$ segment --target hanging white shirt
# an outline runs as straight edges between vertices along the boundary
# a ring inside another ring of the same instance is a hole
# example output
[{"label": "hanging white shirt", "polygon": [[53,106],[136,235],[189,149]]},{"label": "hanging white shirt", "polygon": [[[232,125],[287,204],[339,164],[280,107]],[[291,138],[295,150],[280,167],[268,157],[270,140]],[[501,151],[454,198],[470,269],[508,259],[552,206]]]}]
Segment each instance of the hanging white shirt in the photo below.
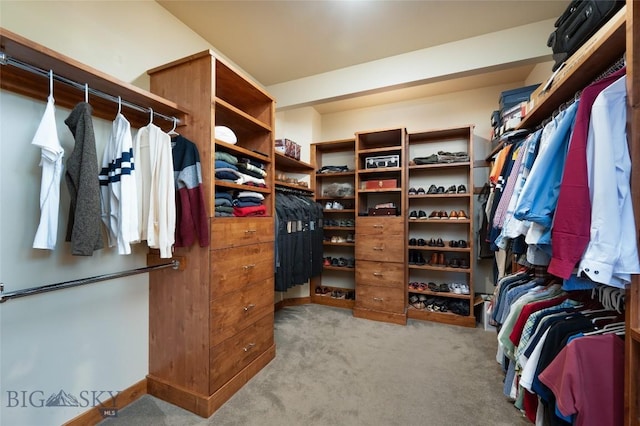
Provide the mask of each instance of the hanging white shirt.
[{"label": "hanging white shirt", "polygon": [[138,201],[135,176],[135,168],[130,123],[120,112],[113,121],[111,134],[103,155],[100,177],[102,220],[107,229],[109,247],[117,246],[119,254],[127,255],[131,253],[130,243],[139,242],[138,223]]},{"label": "hanging white shirt", "polygon": [[171,140],[170,136],[162,131],[159,127],[152,123],[138,130],[134,144],[134,156],[137,168],[136,173],[138,204],[138,237],[140,241],[146,240],[149,247],[160,249],[160,258],[172,258],[172,247],[175,241],[176,212],[175,201],[175,189]]},{"label": "hanging white shirt", "polygon": [[592,206],[590,240],[578,268],[578,274],[584,274],[593,281],[621,288],[630,282],[630,274],[640,273],[640,267],[635,236],[636,232],[630,189],[631,162],[628,150],[626,130],[626,75],[609,86],[599,94],[593,105],[587,142],[587,167],[589,187]]},{"label": "hanging white shirt", "polygon": [[32,144],[41,148],[41,158],[40,165],[42,169],[40,197],[40,209],[41,213],[40,220],[33,243],[33,248],[54,250],[57,240],[57,232],[60,198],[60,186],[63,168],[62,160],[64,155],[64,151],[59,141],[55,116],[54,100],[53,96],[49,96],[44,114],[32,141]]}]

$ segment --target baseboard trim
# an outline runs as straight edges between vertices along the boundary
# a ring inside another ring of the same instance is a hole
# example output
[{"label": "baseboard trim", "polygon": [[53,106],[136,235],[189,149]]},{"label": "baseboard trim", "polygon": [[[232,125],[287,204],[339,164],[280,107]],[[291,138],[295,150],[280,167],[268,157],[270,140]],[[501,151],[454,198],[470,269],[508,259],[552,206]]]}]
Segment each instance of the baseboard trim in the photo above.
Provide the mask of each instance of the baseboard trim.
[{"label": "baseboard trim", "polygon": [[168,383],[151,375],[147,376],[148,386],[148,394],[192,412],[203,418],[208,418],[275,357],[276,351],[275,345],[273,345],[241,371],[213,394],[209,396],[204,396],[174,385]]},{"label": "baseboard trim", "polygon": [[276,312],[277,311],[285,307],[290,306],[297,306],[301,305],[310,304],[311,302],[311,298],[309,297],[303,297],[301,298],[291,298],[282,300],[276,303],[274,308]]},{"label": "baseboard trim", "polygon": [[144,379],[119,392],[116,398],[112,398],[105,400],[101,406],[94,407],[63,424],[63,426],[80,426],[95,425],[109,416],[105,416],[103,410],[108,410],[112,409],[119,410],[125,407],[138,399],[147,393],[147,379]]}]

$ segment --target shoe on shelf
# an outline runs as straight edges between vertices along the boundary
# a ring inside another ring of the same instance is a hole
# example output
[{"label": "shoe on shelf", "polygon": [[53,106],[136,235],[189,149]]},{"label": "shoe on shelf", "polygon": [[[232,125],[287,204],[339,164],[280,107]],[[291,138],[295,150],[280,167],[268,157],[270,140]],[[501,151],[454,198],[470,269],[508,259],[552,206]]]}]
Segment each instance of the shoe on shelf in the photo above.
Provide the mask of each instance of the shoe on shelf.
[{"label": "shoe on shelf", "polygon": [[442,219],[448,219],[448,215],[446,211],[440,211],[438,214],[439,218]]},{"label": "shoe on shelf", "polygon": [[436,210],[432,211],[428,218],[429,219],[440,219],[440,211],[434,211]]},{"label": "shoe on shelf", "polygon": [[452,258],[449,262],[448,266],[452,268],[460,268],[460,260],[457,258]]},{"label": "shoe on shelf", "polygon": [[325,257],[323,261],[323,266],[331,266],[332,258],[330,257]]},{"label": "shoe on shelf", "polygon": [[465,269],[469,269],[470,267],[469,262],[465,259],[461,259],[460,262],[460,268]]},{"label": "shoe on shelf", "polygon": [[426,211],[420,210],[418,212],[418,219],[421,220],[427,219]]},{"label": "shoe on shelf", "polygon": [[443,241],[442,238],[438,238],[436,241],[436,246],[439,247],[443,247],[445,246]]},{"label": "shoe on shelf", "polygon": [[438,285],[433,282],[429,282],[428,284],[428,288],[430,291],[437,292],[438,290]]},{"label": "shoe on shelf", "polygon": [[409,189],[408,194],[409,195],[417,195],[417,190],[413,187]]},{"label": "shoe on shelf", "polygon": [[429,188],[427,192],[427,194],[436,194],[438,191],[437,186],[432,184]]},{"label": "shoe on shelf", "polygon": [[410,246],[415,246],[417,245],[417,241],[416,238],[410,238],[408,244]]},{"label": "shoe on shelf", "polygon": [[425,265],[426,263],[426,262],[422,254],[422,252],[417,252],[415,256],[416,256],[416,265],[421,266]]},{"label": "shoe on shelf", "polygon": [[461,287],[460,289],[460,284],[455,282],[449,284],[450,291],[455,294],[462,294]]},{"label": "shoe on shelf", "polygon": [[418,214],[416,210],[410,212],[409,217],[410,220],[414,220],[418,219]]},{"label": "shoe on shelf", "polygon": [[453,248],[455,248],[459,247],[459,242],[454,240],[450,240],[452,241],[449,241],[449,246]]},{"label": "shoe on shelf", "polygon": [[464,220],[465,219],[469,219],[469,218],[464,210],[459,210],[457,213],[457,218],[460,219]]},{"label": "shoe on shelf", "polygon": [[444,266],[446,265],[446,261],[445,258],[444,253],[438,253],[438,260],[437,265],[440,266]]},{"label": "shoe on shelf", "polygon": [[427,246],[434,247],[436,246],[436,240],[433,238],[431,238],[427,244]]},{"label": "shoe on shelf", "polygon": [[450,292],[449,284],[443,283],[438,286],[438,291],[441,292]]},{"label": "shoe on shelf", "polygon": [[350,233],[348,235],[347,233],[346,242],[349,243],[354,243],[355,241],[355,239],[354,234]]},{"label": "shoe on shelf", "polygon": [[408,264],[413,265],[417,264],[416,263],[416,256],[415,258],[416,251],[410,249],[408,255]]},{"label": "shoe on shelf", "polygon": [[463,248],[467,248],[467,242],[464,240],[458,240],[457,243],[457,247]]},{"label": "shoe on shelf", "polygon": [[332,258],[331,265],[331,266],[336,267],[340,266],[339,265],[339,261],[338,258]]},{"label": "shoe on shelf", "polygon": [[445,192],[447,194],[455,194],[457,191],[457,189],[455,185],[451,185]]},{"label": "shoe on shelf", "polygon": [[425,191],[423,187],[419,187],[416,192],[416,195],[424,195],[425,193]]},{"label": "shoe on shelf", "polygon": [[459,194],[463,194],[467,192],[465,185],[462,185],[462,184],[457,187],[457,193]]},{"label": "shoe on shelf", "polygon": [[437,266],[438,264],[438,254],[439,253],[435,252],[431,254],[431,259],[430,257],[429,265],[433,266]]},{"label": "shoe on shelf", "polygon": [[421,238],[417,240],[417,245],[420,246],[426,246],[428,245],[426,241],[423,239]]},{"label": "shoe on shelf", "polygon": [[333,203],[329,201],[330,202],[327,202],[325,206],[325,210],[329,210],[333,208]]},{"label": "shoe on shelf", "polygon": [[458,213],[454,210],[452,210],[449,215],[449,219],[457,219],[458,217]]},{"label": "shoe on shelf", "polygon": [[443,186],[439,186],[438,188],[437,186],[437,194],[444,194],[445,192],[445,188]]},{"label": "shoe on shelf", "polygon": [[333,204],[332,209],[339,210],[340,210],[344,209],[343,205],[339,202],[338,201],[334,201]]},{"label": "shoe on shelf", "polygon": [[337,243],[338,241],[338,237],[336,236],[332,236],[331,239],[331,243]]},{"label": "shoe on shelf", "polygon": [[355,266],[355,258],[348,258],[347,261],[347,265],[345,265],[349,268],[354,268]]}]

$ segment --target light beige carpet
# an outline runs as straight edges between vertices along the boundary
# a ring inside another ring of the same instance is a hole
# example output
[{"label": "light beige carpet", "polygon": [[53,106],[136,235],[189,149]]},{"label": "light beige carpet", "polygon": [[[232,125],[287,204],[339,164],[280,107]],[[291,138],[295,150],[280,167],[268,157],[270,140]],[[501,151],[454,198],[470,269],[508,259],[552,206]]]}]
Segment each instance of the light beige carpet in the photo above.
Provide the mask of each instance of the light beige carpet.
[{"label": "light beige carpet", "polygon": [[148,395],[119,411],[117,419],[104,420],[103,425],[223,425],[227,426],[352,425],[384,426],[388,425],[491,426],[531,425],[502,393],[502,372],[495,360],[497,334],[478,328],[472,329],[429,322],[409,320],[407,327],[354,318],[349,310],[313,305],[285,308],[275,313],[276,358],[207,420]]}]

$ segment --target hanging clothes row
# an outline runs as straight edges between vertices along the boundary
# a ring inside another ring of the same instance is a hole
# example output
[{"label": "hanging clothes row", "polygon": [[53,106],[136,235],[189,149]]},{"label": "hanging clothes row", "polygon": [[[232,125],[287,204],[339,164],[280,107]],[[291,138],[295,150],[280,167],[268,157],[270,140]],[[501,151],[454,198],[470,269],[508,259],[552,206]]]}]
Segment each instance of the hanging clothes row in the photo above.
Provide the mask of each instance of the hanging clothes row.
[{"label": "hanging clothes row", "polygon": [[319,275],[322,270],[323,254],[323,207],[308,197],[286,193],[278,189],[275,199],[276,204],[275,231],[275,291],[283,292],[294,286],[306,283],[311,277]]},{"label": "hanging clothes row", "polygon": [[[502,366],[505,373],[504,393],[535,425],[621,425],[623,417],[624,368],[624,342],[619,336],[624,334],[624,307],[603,306],[591,291],[563,291],[557,277],[537,277],[528,269],[501,278],[496,289],[491,308],[491,323],[498,328],[498,348],[496,359]],[[609,287],[610,291],[623,292]]]},{"label": "hanging clothes row", "polygon": [[543,127],[523,136],[501,150],[497,155],[490,173],[491,192],[485,208],[487,219],[486,239],[496,254],[499,278],[505,275],[503,252],[509,248],[515,253],[525,255],[528,264],[548,266],[548,272],[564,280],[565,289],[593,288],[597,283],[621,288],[630,282],[630,275],[640,273],[640,264],[635,240],[624,235],[635,235],[635,225],[630,194],[630,161],[625,131],[626,113],[626,69],[623,68],[587,86],[576,99],[559,112]]},{"label": "hanging clothes row", "polygon": [[[65,179],[71,200],[65,240],[71,243],[71,254],[90,257],[94,251],[104,248],[101,223],[105,226],[109,247],[117,247],[119,254],[131,254],[131,245],[146,240],[149,247],[159,249],[161,258],[172,258],[172,248],[191,245],[197,235],[201,246],[207,246],[209,237],[202,185],[202,178],[199,156],[195,144],[177,135],[172,143],[171,136],[153,123],[154,113],[150,108],[150,122],[132,137],[131,126],[120,110],[120,103],[99,167],[92,116],[92,107],[86,100],[75,105],[65,122],[74,137],[75,144],[66,165]],[[41,213],[40,221],[32,248],[53,250],[56,246],[63,150],[58,139],[54,112],[53,77],[50,73],[50,93],[44,115],[32,142],[41,148],[42,175],[40,201]]]}]

